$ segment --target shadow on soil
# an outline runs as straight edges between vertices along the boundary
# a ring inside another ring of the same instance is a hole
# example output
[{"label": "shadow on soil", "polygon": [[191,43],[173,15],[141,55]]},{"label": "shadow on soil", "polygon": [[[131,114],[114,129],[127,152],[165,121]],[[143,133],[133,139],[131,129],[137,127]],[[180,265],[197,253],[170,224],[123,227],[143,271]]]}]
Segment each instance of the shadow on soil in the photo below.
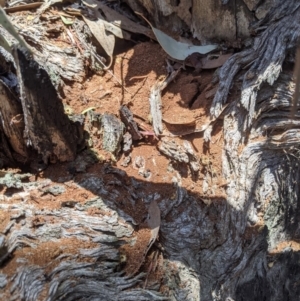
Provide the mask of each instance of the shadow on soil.
[{"label": "shadow on soil", "polygon": [[[273,301],[274,284],[282,281],[279,295],[285,296],[287,300],[296,300],[300,292],[300,253],[287,249],[272,256],[268,255],[268,229],[265,225],[264,230],[252,228],[249,235],[249,229],[243,228],[245,212],[238,211],[229,205],[225,199],[219,198],[205,198],[191,191],[179,188],[177,184],[155,183],[128,176],[126,172],[105,163],[92,165],[85,173],[70,174],[68,164],[61,164],[59,176],[53,176],[51,166],[44,173],[43,177],[49,178],[54,182],[62,182],[64,177],[72,178],[75,183],[100,197],[113,209],[126,214],[122,217],[128,221],[128,216],[134,219],[136,230],[147,216],[147,209],[151,201],[155,199],[158,203],[161,211],[162,222],[160,228],[159,241],[164,248],[164,257],[181,262],[187,267],[192,269],[198,279],[200,288],[200,300],[212,300],[212,290],[218,291],[234,273],[234,268],[244,260],[248,261],[247,266],[239,272],[239,279],[232,280],[236,285],[236,292],[235,301]],[[272,269],[265,266],[268,262]],[[247,252],[252,252],[250,258]],[[240,230],[237,224],[241,225]]]}]

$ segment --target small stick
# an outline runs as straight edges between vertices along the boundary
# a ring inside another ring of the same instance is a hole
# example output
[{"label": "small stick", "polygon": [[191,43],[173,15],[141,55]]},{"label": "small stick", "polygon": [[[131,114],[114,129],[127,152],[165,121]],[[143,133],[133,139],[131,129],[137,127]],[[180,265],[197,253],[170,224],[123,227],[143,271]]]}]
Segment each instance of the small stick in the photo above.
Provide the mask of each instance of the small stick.
[{"label": "small stick", "polygon": [[296,62],[294,71],[295,81],[296,81],[294,97],[293,97],[291,113],[291,118],[294,119],[296,111],[297,110],[300,93],[300,46],[297,50],[296,55]]}]

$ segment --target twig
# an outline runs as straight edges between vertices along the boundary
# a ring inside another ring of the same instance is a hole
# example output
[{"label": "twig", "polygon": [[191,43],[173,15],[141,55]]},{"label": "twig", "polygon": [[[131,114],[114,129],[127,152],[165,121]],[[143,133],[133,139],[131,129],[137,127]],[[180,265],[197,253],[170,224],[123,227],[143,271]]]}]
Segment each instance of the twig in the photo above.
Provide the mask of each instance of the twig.
[{"label": "twig", "polygon": [[[131,101],[133,100],[138,93],[144,86],[146,81],[147,81],[148,77],[147,75],[146,78],[145,76],[140,86],[139,88],[138,86],[138,88],[134,93],[132,96]],[[132,79],[131,77],[130,81]]]},{"label": "twig", "polygon": [[37,8],[41,6],[44,2],[35,2],[33,3],[32,3],[21,5],[5,8],[4,7],[5,12],[10,13],[12,13],[20,11],[28,10]]},{"label": "twig", "polygon": [[300,93],[300,46],[298,49],[297,47],[296,57],[296,61],[294,73],[295,79],[296,82],[294,95],[292,104],[291,115],[292,120],[295,116],[296,110],[297,110]]},{"label": "twig", "polygon": [[148,77],[148,75],[144,75],[146,76],[134,76],[129,79],[129,81],[136,79],[143,79]]}]

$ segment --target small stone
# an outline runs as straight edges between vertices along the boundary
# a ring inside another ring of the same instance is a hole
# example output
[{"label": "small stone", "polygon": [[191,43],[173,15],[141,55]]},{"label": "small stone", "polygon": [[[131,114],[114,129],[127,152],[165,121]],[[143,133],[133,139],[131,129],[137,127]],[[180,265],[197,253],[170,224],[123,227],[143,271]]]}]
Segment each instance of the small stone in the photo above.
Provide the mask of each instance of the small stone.
[{"label": "small stone", "polygon": [[44,190],[44,193],[49,193],[55,196],[57,196],[65,192],[65,190],[64,186],[60,185],[55,185],[50,187],[49,187]]},{"label": "small stone", "polygon": [[128,132],[126,132],[123,137],[123,152],[126,153],[130,152],[132,147],[132,135]]},{"label": "small stone", "polygon": [[149,171],[148,169],[144,171],[142,175],[143,175],[144,178],[149,179],[151,178],[152,172],[151,174],[150,169]]},{"label": "small stone", "polygon": [[128,167],[131,161],[131,156],[129,155],[127,156],[125,156],[122,163],[121,164],[122,166],[127,167]]},{"label": "small stone", "polygon": [[61,203],[61,207],[63,207],[74,208],[78,202],[73,200],[67,200],[69,201],[64,201]]}]

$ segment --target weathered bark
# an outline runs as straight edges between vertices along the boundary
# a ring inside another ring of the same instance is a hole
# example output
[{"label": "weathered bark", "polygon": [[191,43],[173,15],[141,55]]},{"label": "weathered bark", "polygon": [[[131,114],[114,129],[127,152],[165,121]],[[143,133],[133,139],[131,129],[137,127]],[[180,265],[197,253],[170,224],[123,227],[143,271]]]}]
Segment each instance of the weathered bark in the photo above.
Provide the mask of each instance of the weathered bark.
[{"label": "weathered bark", "polygon": [[76,130],[72,128],[71,122],[64,112],[63,104],[59,98],[57,91],[53,85],[47,71],[42,68],[33,60],[28,60],[22,52],[18,50],[14,56],[17,64],[19,85],[25,124],[24,136],[26,143],[42,155],[43,162],[48,164],[48,160],[53,156],[61,161],[70,161],[75,159],[76,149]]},{"label": "weathered bark", "polygon": [[[0,67],[2,72],[1,81],[1,102],[0,106],[1,120],[1,126],[0,130],[9,142],[9,147],[11,155],[11,160],[7,161],[3,166],[7,166],[19,163],[27,164],[34,160],[42,160],[46,165],[49,161],[69,161],[74,160],[77,149],[77,143],[80,144],[77,133],[77,126],[71,122],[65,113],[58,91],[60,84],[60,78],[57,74],[63,74],[65,79],[70,80],[76,78],[82,79],[80,72],[81,64],[77,65],[78,70],[72,66],[77,62],[71,56],[69,60],[63,51],[57,54],[55,46],[47,50],[47,45],[44,45],[44,51],[36,56],[35,59],[29,58],[21,51],[17,49],[13,50],[14,58],[2,48],[0,55]],[[59,63],[64,59],[65,61],[64,68]],[[47,54],[47,61],[45,64],[45,57]],[[35,155],[38,154],[39,158]]]},{"label": "weathered bark", "polygon": [[154,22],[156,26],[178,34],[185,34],[192,32],[193,36],[204,42],[216,40],[220,40],[233,41],[237,39],[250,37],[249,25],[258,19],[262,19],[273,5],[276,3],[276,0],[266,0],[262,1],[256,0],[198,0],[194,1],[188,0],[175,1],[169,0],[156,0],[152,1],[146,0],[126,0],[133,9],[141,12],[146,11]]},{"label": "weathered bark", "polygon": [[[226,200],[211,203],[209,207],[199,205],[187,195],[181,196],[180,201],[184,213],[179,215],[180,209],[170,211],[172,222],[163,223],[162,231],[165,249],[171,254],[171,258],[185,263],[196,272],[200,284],[194,291],[195,300],[297,300],[299,293],[299,287],[296,283],[299,278],[299,251],[293,244],[299,240],[299,189],[297,184],[299,172],[299,157],[297,143],[299,135],[299,112],[292,121],[291,106],[294,89],[291,67],[287,65],[282,73],[283,63],[289,51],[295,49],[299,41],[299,3],[295,2],[280,3],[269,11],[264,20],[258,22],[253,28],[258,32],[265,29],[253,42],[253,46],[233,56],[221,69],[219,75],[219,87],[211,108],[212,117],[217,117],[223,112],[224,122],[223,129],[225,140],[223,158],[223,173],[229,181]],[[228,96],[231,87],[239,88],[237,81],[242,78],[241,96],[233,99]],[[281,243],[289,246],[279,249]],[[230,102],[224,113],[223,106]],[[200,286],[200,295],[196,294]]]},{"label": "weathered bark", "polygon": [[[144,185],[134,180],[128,187],[118,179],[119,170],[106,171],[114,174],[116,186],[126,186],[131,203],[135,204],[142,198],[148,206],[153,199],[162,199],[159,203],[161,214],[160,240],[165,252],[165,283],[170,289],[168,299],[173,300],[279,301],[300,299],[300,259],[299,250],[300,228],[299,220],[300,210],[299,190],[300,158],[299,148],[300,126],[300,110],[291,118],[291,106],[294,89],[292,64],[286,60],[288,54],[293,52],[299,42],[300,30],[300,4],[296,1],[279,2],[268,14],[251,28],[258,34],[251,46],[236,54],[219,70],[219,87],[211,108],[211,115],[215,118],[222,114],[224,139],[223,156],[223,175],[228,181],[226,199],[202,199],[177,186],[175,196],[163,197],[156,194],[150,195]],[[11,222],[0,238],[0,262],[8,258],[17,247],[28,245],[34,248],[39,242],[51,240],[54,234],[59,239],[73,236],[81,237],[86,236],[102,244],[91,250],[83,249],[76,258],[70,257],[50,272],[43,266],[33,267],[21,262],[13,280],[4,275],[0,275],[0,286],[11,285],[10,290],[15,299],[36,300],[38,296],[44,300],[115,300],[117,293],[119,300],[164,300],[154,284],[153,290],[129,289],[136,284],[140,277],[126,278],[117,272],[119,261],[117,246],[121,243],[120,237],[130,234],[136,222],[117,207],[114,201],[121,194],[117,189],[110,191],[105,189],[102,179],[88,175],[78,184],[94,192],[98,196],[88,205],[108,211],[111,218],[101,219],[89,216],[85,213],[89,206],[76,205],[72,210],[63,208],[50,212],[43,212],[24,202],[12,212]],[[139,1],[127,0],[134,9],[144,7],[158,24],[167,16],[167,24],[176,32],[185,21],[187,29],[195,28],[194,35],[208,40],[214,38],[231,39],[250,36],[245,27],[239,27],[238,16],[238,5],[261,13],[266,1],[234,1],[235,5],[225,1],[196,1],[189,16],[190,2],[184,1],[175,6],[168,1]],[[52,216],[52,221],[34,229],[31,226],[35,215],[48,215]],[[37,125],[27,109],[25,123],[28,117],[34,133]],[[23,91],[35,97],[30,84],[24,81]],[[239,89],[241,96],[229,97],[231,87]],[[20,65],[23,72],[33,66],[22,57],[27,67]],[[74,149],[66,144],[66,151],[59,154],[72,154]],[[30,185],[18,183],[20,189],[30,190]],[[41,152],[39,141],[32,137],[36,149]],[[242,17],[243,22],[247,19],[248,24],[253,18]],[[46,142],[51,151],[46,156],[56,152]],[[8,210],[9,205],[1,204],[2,208]],[[21,217],[25,223],[14,222]],[[22,102],[23,110],[26,100],[23,96]],[[61,138],[65,129],[60,128]],[[93,259],[93,264],[85,262]],[[205,10],[200,8],[207,3]],[[116,211],[121,217],[118,221]],[[215,9],[214,15],[210,14]]]}]

